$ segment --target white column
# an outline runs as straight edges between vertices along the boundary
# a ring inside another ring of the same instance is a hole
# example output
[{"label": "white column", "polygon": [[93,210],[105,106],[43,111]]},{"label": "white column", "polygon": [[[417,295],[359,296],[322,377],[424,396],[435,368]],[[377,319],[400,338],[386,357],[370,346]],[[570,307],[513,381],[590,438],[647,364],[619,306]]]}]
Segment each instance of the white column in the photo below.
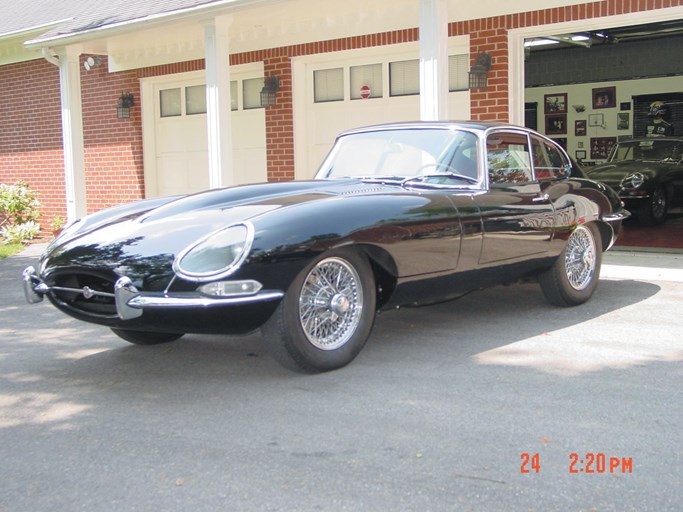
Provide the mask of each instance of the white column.
[{"label": "white column", "polygon": [[80,45],[60,49],[57,53],[59,58],[62,129],[65,177],[67,221],[71,221],[87,214],[86,200],[83,126],[81,92],[80,67],[79,57],[82,52]]},{"label": "white column", "polygon": [[204,30],[206,82],[209,174],[209,185],[211,189],[235,184],[232,158],[232,141],[229,54],[229,43],[228,30],[231,20],[226,16],[220,16],[204,23]]},{"label": "white column", "polygon": [[419,27],[420,47],[420,117],[424,121],[448,120],[448,17],[447,0],[420,0],[420,23]]}]

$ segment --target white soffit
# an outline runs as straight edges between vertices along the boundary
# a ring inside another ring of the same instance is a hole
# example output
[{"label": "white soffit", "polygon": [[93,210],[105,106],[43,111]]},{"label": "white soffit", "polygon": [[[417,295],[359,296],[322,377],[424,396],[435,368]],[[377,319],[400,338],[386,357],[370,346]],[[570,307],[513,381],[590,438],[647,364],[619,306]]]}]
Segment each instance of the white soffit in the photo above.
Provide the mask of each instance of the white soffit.
[{"label": "white soffit", "polygon": [[[298,0],[289,2],[277,2],[258,7],[229,12],[231,23],[229,30],[231,54],[390,31],[417,27],[419,20],[419,0],[399,0],[371,2],[364,0],[346,0],[340,3],[336,0]],[[113,36],[106,39],[106,47],[110,57],[110,71],[117,71],[204,58],[202,20],[194,20],[145,29],[142,25],[137,32]]]}]

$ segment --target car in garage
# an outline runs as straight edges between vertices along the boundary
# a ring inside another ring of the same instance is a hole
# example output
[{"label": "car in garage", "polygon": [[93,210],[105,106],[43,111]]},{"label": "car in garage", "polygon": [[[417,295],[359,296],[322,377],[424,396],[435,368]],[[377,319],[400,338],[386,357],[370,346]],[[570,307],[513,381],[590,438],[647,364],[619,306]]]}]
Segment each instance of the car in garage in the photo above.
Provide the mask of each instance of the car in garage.
[{"label": "car in garage", "polygon": [[106,326],[126,341],[143,345],[174,341],[187,333],[246,333],[260,328],[271,353],[283,366],[306,373],[338,369],[353,360],[368,340],[378,311],[454,299],[479,288],[522,279],[538,279],[543,293],[552,304],[569,307],[587,302],[598,284],[602,253],[613,245],[628,214],[615,192],[600,182],[572,177],[572,162],[559,144],[531,130],[507,124],[476,122],[424,122],[382,125],[342,132],[313,180],[236,186],[180,197],[155,198],[102,210],[72,223],[49,245],[37,266],[23,271],[25,298],[32,304],[46,297],[56,308],[78,319]]},{"label": "car in garage", "polygon": [[683,137],[653,137],[621,140],[614,145],[606,162],[588,171],[588,177],[603,182],[618,192],[627,209],[634,214],[643,225],[659,225],[665,222],[670,207],[683,201]]}]

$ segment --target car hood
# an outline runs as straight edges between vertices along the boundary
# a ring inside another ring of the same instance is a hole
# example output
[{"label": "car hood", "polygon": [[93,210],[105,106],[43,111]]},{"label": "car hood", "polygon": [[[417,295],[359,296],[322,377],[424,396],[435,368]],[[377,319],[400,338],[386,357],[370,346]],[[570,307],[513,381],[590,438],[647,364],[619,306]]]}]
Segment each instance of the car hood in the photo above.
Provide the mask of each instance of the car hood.
[{"label": "car hood", "polygon": [[234,223],[245,221],[257,222],[260,217],[277,214],[281,210],[316,201],[334,200],[339,197],[402,192],[401,187],[379,184],[367,184],[355,179],[330,181],[324,180],[257,184],[209,191],[172,199],[158,206],[159,200],[148,208],[145,201],[134,203],[127,209],[113,208],[110,216],[106,210],[85,219],[72,228],[68,229],[49,246],[41,261],[41,274],[47,278],[52,273],[74,268],[113,271],[117,276],[126,275],[138,283],[150,276],[167,276],[160,281],[166,282],[173,273],[171,268],[176,255],[191,244],[215,231]]},{"label": "car hood", "polygon": [[612,186],[618,186],[622,179],[630,174],[638,172],[649,175],[655,172],[658,165],[656,162],[632,161],[623,161],[621,162],[609,163],[600,165],[587,172],[589,178],[595,180],[600,181]]}]

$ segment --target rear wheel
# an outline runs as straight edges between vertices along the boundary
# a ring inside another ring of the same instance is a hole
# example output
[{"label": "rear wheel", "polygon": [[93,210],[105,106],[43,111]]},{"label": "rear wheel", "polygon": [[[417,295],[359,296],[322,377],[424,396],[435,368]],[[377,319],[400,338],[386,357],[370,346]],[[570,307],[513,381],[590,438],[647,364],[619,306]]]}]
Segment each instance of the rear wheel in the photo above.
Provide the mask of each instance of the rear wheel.
[{"label": "rear wheel", "polygon": [[174,341],[183,336],[183,333],[168,333],[150,332],[126,330],[122,329],[111,328],[112,332],[124,340],[137,345],[155,345]]},{"label": "rear wheel", "polygon": [[598,283],[602,256],[602,247],[600,234],[596,226],[592,224],[585,224],[577,227],[570,236],[564,249],[551,268],[539,275],[539,280],[543,293],[550,303],[560,306],[574,306],[586,302],[592,295]]},{"label": "rear wheel", "polygon": [[366,257],[350,249],[340,249],[325,254],[306,267],[295,279],[275,312],[262,329],[266,343],[273,357],[285,367],[299,372],[313,373],[332,370],[345,366],[354,359],[366,343],[374,323],[376,302],[376,293],[373,275]]},{"label": "rear wheel", "polygon": [[668,203],[666,191],[663,187],[660,186],[655,189],[648,202],[637,211],[638,220],[645,225],[656,225],[663,224],[666,219],[668,208]]}]

